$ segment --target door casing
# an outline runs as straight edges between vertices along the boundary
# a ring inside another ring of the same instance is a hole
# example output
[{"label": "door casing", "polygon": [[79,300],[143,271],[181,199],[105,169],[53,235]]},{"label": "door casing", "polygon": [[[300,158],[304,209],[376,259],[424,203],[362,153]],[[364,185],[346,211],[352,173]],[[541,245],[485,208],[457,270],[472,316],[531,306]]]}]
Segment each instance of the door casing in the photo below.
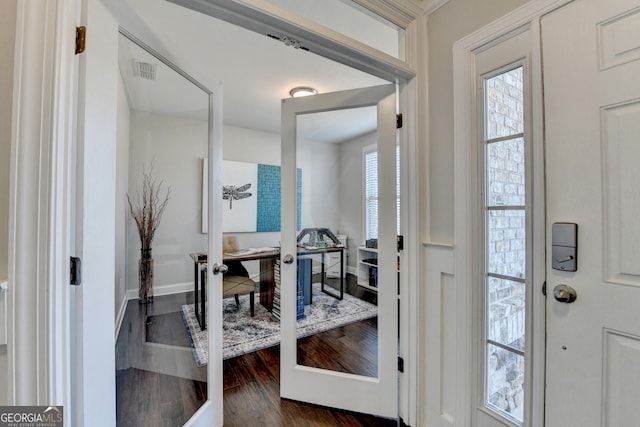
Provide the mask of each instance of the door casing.
[{"label": "door casing", "polygon": [[[50,159],[50,169],[40,169],[40,164],[30,163],[31,170],[38,170],[44,184],[57,187],[48,201],[38,199],[42,194],[26,189],[18,182],[12,187],[33,203],[41,203],[43,208],[59,209],[53,219],[58,225],[65,222],[62,218],[76,219],[76,210],[68,205],[68,194],[80,180],[82,171],[75,168],[74,138],[69,134],[77,106],[75,102],[77,74],[73,67],[75,55],[70,48],[75,40],[75,27],[78,23],[77,10],[84,0],[56,0],[54,5],[50,2],[20,2],[26,17],[45,16],[49,24],[17,29],[18,37],[29,35],[49,43],[38,52],[54,52],[58,54],[53,67],[45,69],[39,79],[49,85],[51,97],[44,96],[30,107],[30,113],[36,113],[43,107],[57,125],[59,143]],[[30,334],[20,334],[22,341],[30,344],[19,349],[10,359],[10,372],[15,372],[9,382],[15,386],[17,377],[29,371],[42,386],[39,390],[39,401],[64,405],[77,415],[75,425],[84,425],[83,417],[90,416],[95,422],[96,414],[109,414],[102,420],[107,424],[114,415],[115,393],[100,386],[93,391],[114,404],[98,404],[84,395],[85,389],[61,380],[70,378],[69,321],[64,317],[68,311],[64,309],[69,303],[69,291],[55,285],[51,277],[44,286],[51,291],[56,289],[56,297],[44,302],[49,314],[58,319],[44,318],[37,326],[37,337]],[[355,67],[362,69],[366,63],[376,73],[384,73],[405,76],[397,81],[401,87],[400,105],[405,108],[405,117],[409,119],[418,117],[418,104],[424,108],[426,98],[416,95],[415,71],[401,61],[392,61],[391,68],[386,65],[389,61],[379,53],[342,37],[339,43],[358,53],[363,62]],[[401,392],[401,414],[408,423],[414,424],[417,417],[418,384],[415,373],[418,369],[419,329],[409,327],[417,324],[417,299],[402,302],[409,321],[404,322],[403,333],[415,345],[407,347],[405,375]],[[68,270],[59,266],[66,263],[70,250],[70,225],[51,237],[50,246],[46,246],[43,239],[33,245],[33,251],[42,253],[52,258],[57,257],[60,262],[48,261],[49,269],[57,273],[55,283],[68,283]],[[343,53],[327,34],[321,31],[312,31],[324,55],[333,60],[344,61]],[[425,28],[426,20],[415,17],[408,26],[407,44],[412,47],[409,57],[414,58],[411,62],[415,64],[420,45],[414,25]],[[405,246],[407,255],[401,259],[401,265],[408,271],[418,271],[417,255],[420,242]],[[37,354],[35,348],[46,348],[46,342],[55,342],[48,352],[25,369],[16,369],[16,360],[30,360],[28,354]],[[408,181],[418,176],[418,156],[406,156],[414,161],[403,160],[407,172],[402,174]],[[419,236],[419,212],[405,221],[406,235]],[[402,280],[401,288],[409,295],[415,294],[418,280],[409,282],[410,272]],[[403,210],[410,204],[416,207],[419,193],[417,185],[411,193],[402,198]],[[13,278],[21,266],[26,269],[29,261],[16,257],[15,249],[9,265],[14,264]],[[29,303],[19,300],[9,303],[10,313],[26,309]],[[41,120],[25,116],[22,125],[38,128],[41,124]],[[419,121],[413,119],[411,129],[405,130],[402,135],[416,135]],[[29,212],[15,203],[14,219]],[[401,151],[418,151],[417,144],[408,142]],[[274,20],[267,24],[274,27],[285,27],[285,20]],[[15,324],[9,323],[9,335],[16,337]],[[113,317],[111,313],[99,319],[109,324]],[[94,190],[99,193],[101,180],[97,180]],[[12,159],[12,168],[23,168]],[[38,220],[29,227],[37,230]],[[293,24],[295,28],[310,30],[300,25]],[[114,338],[112,332],[110,337],[105,337],[107,342]],[[23,100],[19,93],[14,100]],[[108,256],[108,246],[102,249]],[[17,118],[12,122],[16,130]],[[94,2],[92,7],[102,7]]]},{"label": "door casing", "polygon": [[[475,182],[477,175],[479,137],[476,133],[478,128],[476,109],[477,84],[474,60],[476,54],[526,29],[531,33],[530,56],[531,92],[533,203],[532,219],[533,223],[533,266],[532,283],[533,289],[531,337],[532,351],[532,392],[526,403],[530,408],[525,425],[544,425],[544,381],[545,363],[545,296],[541,293],[545,277],[545,217],[544,188],[543,109],[540,38],[539,21],[543,15],[569,2],[571,0],[534,0],[454,44],[454,114],[456,121],[454,132],[455,206],[455,248],[455,280],[458,284],[455,307],[460,323],[455,345],[457,380],[457,401],[455,419],[461,425],[476,425],[477,420],[474,413],[478,405],[476,387],[478,379],[475,361],[477,345],[474,326],[478,313],[474,303],[472,285],[474,278],[473,272],[478,270],[477,259],[477,236],[481,225],[475,213],[480,205],[475,190]],[[445,353],[453,349],[442,349]]]}]

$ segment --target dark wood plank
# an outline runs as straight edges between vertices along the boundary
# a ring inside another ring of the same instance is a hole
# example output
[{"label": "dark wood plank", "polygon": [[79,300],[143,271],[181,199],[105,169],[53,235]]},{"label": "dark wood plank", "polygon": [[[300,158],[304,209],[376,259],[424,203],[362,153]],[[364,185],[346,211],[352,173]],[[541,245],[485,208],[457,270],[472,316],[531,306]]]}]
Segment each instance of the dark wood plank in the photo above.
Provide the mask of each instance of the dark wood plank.
[{"label": "dark wood plank", "polygon": [[378,357],[377,320],[373,318],[328,331],[324,333],[298,339],[297,363],[301,365],[366,376],[376,377],[378,370],[377,361]]},{"label": "dark wood plank", "polygon": [[273,303],[275,282],[274,268],[275,264],[275,258],[265,258],[260,260],[260,279],[259,283],[260,289],[260,304],[269,311],[271,311],[273,307]]},{"label": "dark wood plank", "polygon": [[122,427],[161,426],[182,426],[206,400],[206,384],[201,382],[132,368],[116,371],[116,401],[117,425]]},{"label": "dark wood plank", "polygon": [[145,337],[147,342],[183,347],[190,347],[190,342],[188,336],[185,332],[184,322],[180,312],[169,313],[147,316],[147,320],[145,324]]},{"label": "dark wood plank", "polygon": [[[174,320],[181,304],[193,302],[193,293],[156,297],[153,304],[145,306],[132,301],[127,309],[117,346],[117,426],[180,426],[206,401],[206,382],[132,368],[141,364],[145,353],[141,349],[149,340],[176,339],[172,334],[186,333],[180,319],[180,325],[167,325],[172,331],[165,332],[152,330],[158,323],[152,323],[150,331],[145,324],[148,316],[155,316],[169,324],[172,316]],[[224,407],[225,427],[278,426],[395,426],[397,421],[357,414],[281,399],[279,389],[279,345],[224,361]],[[309,366],[375,376],[377,372],[377,320],[370,319],[299,340],[299,362]],[[206,368],[181,365],[184,359],[177,357],[171,357],[165,361],[175,370],[198,371],[206,372]],[[352,280],[347,280],[346,291],[364,299],[375,300],[375,295],[354,285]],[[174,348],[184,351],[180,346]]]}]

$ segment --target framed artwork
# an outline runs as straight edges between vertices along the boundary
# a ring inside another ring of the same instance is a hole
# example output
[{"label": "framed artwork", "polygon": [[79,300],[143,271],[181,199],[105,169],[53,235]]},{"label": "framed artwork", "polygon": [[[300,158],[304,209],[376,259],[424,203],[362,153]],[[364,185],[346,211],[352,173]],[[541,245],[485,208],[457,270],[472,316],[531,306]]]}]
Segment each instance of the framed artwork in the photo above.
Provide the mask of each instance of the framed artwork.
[{"label": "framed artwork", "polygon": [[[267,232],[280,231],[281,223],[281,173],[280,166],[224,160],[222,173],[223,179],[223,194],[222,198],[223,220],[223,232]],[[207,158],[203,162],[202,175],[203,179],[202,206],[202,232],[206,234],[208,225],[207,220],[208,211],[207,206],[208,193],[207,172]],[[297,230],[301,227],[302,169],[297,169]]]}]

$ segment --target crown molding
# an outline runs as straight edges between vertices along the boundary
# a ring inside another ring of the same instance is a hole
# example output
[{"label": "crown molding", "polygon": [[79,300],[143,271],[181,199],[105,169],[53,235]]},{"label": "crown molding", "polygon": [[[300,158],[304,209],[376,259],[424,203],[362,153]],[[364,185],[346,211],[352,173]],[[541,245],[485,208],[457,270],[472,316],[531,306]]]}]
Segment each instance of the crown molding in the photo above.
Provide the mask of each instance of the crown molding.
[{"label": "crown molding", "polygon": [[449,1],[450,0],[427,0],[426,10],[425,14],[429,15],[433,13]]},{"label": "crown molding", "polygon": [[418,17],[425,13],[425,0],[352,0],[356,3],[360,5],[404,29]]}]

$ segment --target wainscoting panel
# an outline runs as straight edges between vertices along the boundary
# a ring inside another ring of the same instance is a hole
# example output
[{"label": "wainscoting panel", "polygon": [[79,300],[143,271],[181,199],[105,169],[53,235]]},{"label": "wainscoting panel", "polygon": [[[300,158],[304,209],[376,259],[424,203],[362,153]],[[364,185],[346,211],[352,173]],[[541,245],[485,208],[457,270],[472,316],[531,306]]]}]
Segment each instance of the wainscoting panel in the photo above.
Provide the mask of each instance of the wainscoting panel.
[{"label": "wainscoting panel", "polygon": [[457,291],[454,274],[454,246],[430,243],[426,243],[424,247],[424,264],[426,268],[424,291],[425,299],[422,303],[425,311],[424,321],[425,341],[427,348],[423,349],[426,359],[424,369],[425,375],[422,407],[424,412],[421,416],[425,424],[437,422],[431,425],[442,427],[454,426],[454,419],[456,399],[456,339],[457,335],[456,296]]},{"label": "wainscoting panel", "polygon": [[640,216],[640,188],[637,184],[640,179],[640,171],[637,166],[638,144],[637,138],[640,133],[640,101],[636,100],[622,105],[616,105],[602,110],[602,140],[604,189],[605,241],[605,272],[607,281],[613,283],[640,286],[640,264],[638,260],[640,256],[640,224],[637,220]]},{"label": "wainscoting panel", "polygon": [[640,362],[640,337],[623,334],[615,331],[604,329],[604,354],[603,415],[603,426],[618,426],[625,425],[625,420],[640,420],[640,408],[637,399],[640,394]]}]

